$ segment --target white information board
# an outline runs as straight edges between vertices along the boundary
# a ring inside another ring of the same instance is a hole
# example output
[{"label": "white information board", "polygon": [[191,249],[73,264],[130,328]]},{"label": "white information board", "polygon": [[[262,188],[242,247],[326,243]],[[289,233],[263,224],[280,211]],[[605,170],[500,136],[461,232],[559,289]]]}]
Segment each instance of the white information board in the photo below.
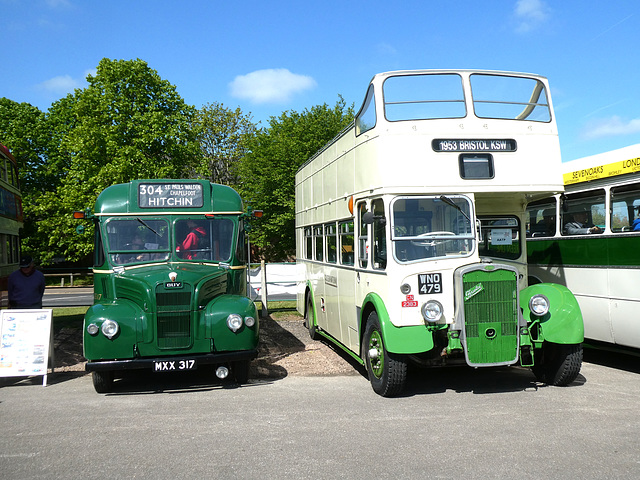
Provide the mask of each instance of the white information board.
[{"label": "white information board", "polygon": [[52,309],[26,310],[10,309],[0,311],[0,377],[21,376],[43,376],[43,385],[46,385],[46,380],[50,347],[52,348]]}]

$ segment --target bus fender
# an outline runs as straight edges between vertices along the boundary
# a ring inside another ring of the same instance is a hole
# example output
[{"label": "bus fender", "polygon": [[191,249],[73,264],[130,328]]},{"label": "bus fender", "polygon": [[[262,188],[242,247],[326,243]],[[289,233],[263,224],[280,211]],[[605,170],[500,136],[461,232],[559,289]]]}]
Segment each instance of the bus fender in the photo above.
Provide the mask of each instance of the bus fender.
[{"label": "bus fender", "polygon": [[[567,287],[558,284],[546,283],[540,283],[528,287],[520,292],[520,306],[527,323],[539,322],[541,332],[540,339],[559,344],[578,344],[584,341],[584,325],[580,307],[575,297]],[[535,294],[541,294],[547,297],[550,305],[548,313],[540,318],[529,310],[529,301]]]},{"label": "bus fender", "polygon": [[374,293],[369,293],[364,299],[361,310],[360,326],[361,344],[362,342],[362,336],[370,313],[375,310],[377,313],[380,325],[382,337],[387,351],[391,353],[402,354],[414,354],[426,352],[434,348],[433,336],[424,325],[407,326],[397,327],[391,321],[383,300],[380,296]]},{"label": "bus fender", "polygon": [[[207,306],[201,319],[204,324],[199,325],[205,338],[212,339],[216,347],[224,345],[223,350],[244,350],[257,348],[259,333],[259,320],[257,310],[254,302],[245,296],[228,294],[215,297]],[[240,315],[244,320],[244,324],[235,332],[228,327],[227,320],[231,314]],[[254,319],[250,326],[245,323],[250,316]]]},{"label": "bus fender", "polygon": [[[143,332],[149,332],[149,337],[153,331],[149,328],[145,328],[147,321],[147,317],[139,306],[131,301],[122,299],[117,302],[93,304],[85,313],[83,333],[84,337],[83,346],[84,356],[90,361],[102,359],[129,358],[133,357],[133,346],[140,341],[151,341],[151,338],[147,339],[142,338]],[[120,331],[110,340],[99,331],[97,335],[90,335],[87,331],[88,324],[96,324],[99,328],[105,320],[114,320],[118,325]]]}]

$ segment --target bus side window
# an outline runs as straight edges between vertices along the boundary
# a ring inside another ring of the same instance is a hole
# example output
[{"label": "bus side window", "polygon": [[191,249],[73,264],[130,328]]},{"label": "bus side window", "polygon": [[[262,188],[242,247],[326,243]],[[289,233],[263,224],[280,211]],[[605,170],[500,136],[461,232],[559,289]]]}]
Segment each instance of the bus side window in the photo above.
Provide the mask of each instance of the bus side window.
[{"label": "bus side window", "polygon": [[335,223],[325,225],[325,232],[327,247],[327,252],[326,254],[328,263],[337,263],[337,244],[336,227]]},{"label": "bus side window", "polygon": [[354,266],[354,225],[353,220],[339,223],[339,233],[341,257],[341,265]]},{"label": "bus side window", "polygon": [[372,202],[372,211],[374,216],[373,227],[373,265],[374,269],[385,270],[387,263],[386,227],[386,220],[384,208],[384,204],[382,199],[377,199]]},{"label": "bus side window", "polygon": [[634,184],[611,188],[611,228],[613,233],[626,232],[640,232],[640,184]]},{"label": "bus side window", "polygon": [[312,227],[304,227],[304,244],[305,258],[309,260],[313,260],[313,246]]},{"label": "bus side window", "polygon": [[314,226],[313,228],[315,248],[315,254],[314,258],[316,261],[323,262],[323,239],[324,241],[323,232],[323,226]]},{"label": "bus side window", "polygon": [[358,205],[359,230],[359,241],[358,243],[359,247],[358,251],[359,265],[362,268],[367,268],[368,264],[368,256],[369,238],[368,233],[369,225],[364,222],[364,215],[367,211],[366,203],[361,201]]},{"label": "bus side window", "polygon": [[527,208],[525,221],[527,226],[527,238],[546,237],[554,236],[556,232],[556,205],[555,198],[550,198],[530,204]]},{"label": "bus side window", "polygon": [[591,191],[583,192],[565,196],[562,211],[562,221],[561,223],[563,235],[571,235],[593,233],[600,233],[604,231],[606,218],[605,205],[605,194],[603,188]]}]

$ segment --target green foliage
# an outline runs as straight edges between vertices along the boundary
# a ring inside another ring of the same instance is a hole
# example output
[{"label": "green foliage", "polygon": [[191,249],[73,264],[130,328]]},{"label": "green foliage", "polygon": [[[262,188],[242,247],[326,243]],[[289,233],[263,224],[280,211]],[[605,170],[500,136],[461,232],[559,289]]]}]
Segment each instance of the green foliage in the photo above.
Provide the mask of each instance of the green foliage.
[{"label": "green foliage", "polygon": [[354,114],[353,105],[347,108],[344,100],[341,96],[332,109],[326,104],[315,106],[301,113],[288,111],[270,119],[268,128],[261,129],[253,138],[250,144],[250,152],[238,164],[238,189],[245,202],[254,209],[264,210],[264,217],[258,221],[254,221],[255,227],[251,232],[251,242],[260,249],[266,261],[281,261],[291,258],[295,255],[295,237],[294,190],[295,174],[300,166],[353,120]]},{"label": "green foliage", "polygon": [[193,126],[201,151],[200,161],[191,167],[190,176],[196,178],[202,178],[213,182],[232,186],[237,183],[235,168],[238,161],[247,154],[249,141],[255,134],[257,129],[250,116],[243,114],[240,108],[233,110],[226,108],[220,103],[214,103],[203,106],[196,114]]}]

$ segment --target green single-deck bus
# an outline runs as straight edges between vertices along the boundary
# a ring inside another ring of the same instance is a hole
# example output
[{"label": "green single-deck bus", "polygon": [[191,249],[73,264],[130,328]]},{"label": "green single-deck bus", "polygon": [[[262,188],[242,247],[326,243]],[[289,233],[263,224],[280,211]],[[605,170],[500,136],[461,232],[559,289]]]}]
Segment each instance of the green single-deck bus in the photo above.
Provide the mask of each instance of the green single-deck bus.
[{"label": "green single-deck bus", "polygon": [[75,212],[76,218],[92,218],[95,224],[94,303],[87,311],[84,321],[84,355],[87,359],[86,370],[92,372],[94,387],[99,394],[112,390],[115,372],[131,369],[144,369],[152,373],[181,372],[212,364],[219,379],[231,375],[239,384],[248,380],[250,362],[257,354],[259,324],[255,305],[246,295],[246,251],[245,225],[248,215],[239,196],[232,188],[200,180],[138,180],[108,187],[97,197],[94,212]]},{"label": "green single-deck bus", "polygon": [[[637,291],[640,280],[640,143],[627,147],[563,163],[565,193],[541,199],[529,205],[527,209],[529,273],[530,283],[553,282],[567,286],[576,296],[584,316],[585,338],[592,344],[603,348],[640,349],[640,296]],[[572,228],[577,220],[582,224],[582,228]]]},{"label": "green single-deck bus", "polygon": [[582,364],[583,321],[576,299],[565,286],[548,283],[528,286],[524,215],[528,203],[563,191],[559,142],[547,79],[533,74],[469,70],[416,70],[381,73],[372,78],[356,120],[299,169],[296,175],[296,231],[297,261],[304,272],[296,302],[312,337],[323,336],[342,348],[366,368],[374,391],[383,396],[397,395],[404,388],[409,360],[424,366],[463,365],[486,367],[513,365],[531,367],[539,380],[554,385],[567,385],[576,379]]}]

